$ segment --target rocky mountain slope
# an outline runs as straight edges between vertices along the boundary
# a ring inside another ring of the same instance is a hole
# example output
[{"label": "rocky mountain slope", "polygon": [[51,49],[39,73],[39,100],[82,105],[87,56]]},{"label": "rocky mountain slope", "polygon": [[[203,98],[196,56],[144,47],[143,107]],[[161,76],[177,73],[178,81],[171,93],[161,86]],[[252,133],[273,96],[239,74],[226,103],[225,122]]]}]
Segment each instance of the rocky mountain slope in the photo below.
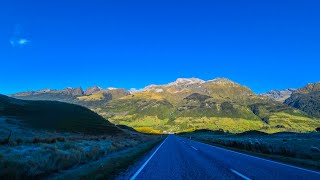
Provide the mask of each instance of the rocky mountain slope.
[{"label": "rocky mountain slope", "polygon": [[296,89],[287,89],[283,90],[272,90],[266,93],[260,94],[263,96],[269,97],[270,98],[276,101],[283,102],[290,97],[295,90]]},{"label": "rocky mountain slope", "polygon": [[103,104],[111,100],[126,96],[130,94],[130,92],[124,89],[120,89],[114,88],[103,89],[97,86],[93,86],[85,90],[79,87],[77,88],[68,88],[61,90],[54,90],[48,89],[36,91],[32,91],[19,93],[11,95],[11,97],[24,100],[44,100],[57,101],[76,104],[84,106],[90,108],[98,106]]},{"label": "rocky mountain slope", "polygon": [[287,99],[284,103],[288,105],[301,110],[305,112],[311,116],[314,116],[320,118],[320,82],[316,83],[310,84],[304,87],[299,89],[292,94],[290,98]]},{"label": "rocky mountain slope", "polygon": [[[80,94],[76,93],[59,93],[45,92],[23,95],[19,94],[13,96],[24,99],[42,99],[51,100],[53,99],[83,105],[93,110],[116,124],[127,125],[141,131],[152,131],[174,132],[189,131],[197,129],[206,129],[217,130],[221,129],[232,132],[241,132],[251,130],[259,130],[267,132],[296,131],[313,131],[316,127],[320,126],[320,121],[316,120],[309,116],[304,112],[275,100],[266,96],[257,95],[247,87],[234,82],[225,78],[218,78],[207,81],[195,78],[180,78],[175,81],[164,85],[150,85],[141,90],[132,92],[121,89],[103,89],[96,87],[86,90]],[[283,98],[286,96],[280,93],[279,97]]]},{"label": "rocky mountain slope", "polygon": [[178,79],[177,81],[164,85],[154,85],[146,87],[141,91],[131,95],[115,100],[110,101],[96,111],[108,118],[113,122],[117,124],[123,124],[138,128],[150,128],[166,131],[171,131],[175,132],[206,128],[215,130],[220,129],[233,132],[240,132],[250,130],[262,130],[268,132],[291,131],[307,131],[314,130],[319,122],[309,117],[303,112],[271,99],[267,97],[260,96],[255,94],[248,88],[224,78],[220,78],[208,81],[203,81],[193,78],[191,79]]}]

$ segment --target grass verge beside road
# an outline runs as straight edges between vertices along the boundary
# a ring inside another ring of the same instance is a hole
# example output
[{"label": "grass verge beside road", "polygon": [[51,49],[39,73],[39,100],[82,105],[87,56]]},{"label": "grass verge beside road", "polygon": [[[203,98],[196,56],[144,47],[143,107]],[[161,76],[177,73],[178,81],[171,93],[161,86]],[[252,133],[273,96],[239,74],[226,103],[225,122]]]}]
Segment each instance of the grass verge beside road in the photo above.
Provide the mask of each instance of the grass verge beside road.
[{"label": "grass verge beside road", "polygon": [[157,139],[138,145],[134,147],[130,148],[114,153],[107,157],[101,159],[97,161],[90,163],[84,165],[64,172],[51,179],[114,179],[120,173],[126,170],[144,155],[150,151],[161,142],[165,138],[157,138]]},{"label": "grass verge beside road", "polygon": [[225,133],[222,131],[194,131],[196,132],[186,133],[180,134],[181,136],[205,143],[248,154],[256,156],[283,162],[284,163],[290,164],[319,171],[320,169],[320,133],[283,133],[267,134],[255,131],[248,132],[239,134],[235,134]]}]

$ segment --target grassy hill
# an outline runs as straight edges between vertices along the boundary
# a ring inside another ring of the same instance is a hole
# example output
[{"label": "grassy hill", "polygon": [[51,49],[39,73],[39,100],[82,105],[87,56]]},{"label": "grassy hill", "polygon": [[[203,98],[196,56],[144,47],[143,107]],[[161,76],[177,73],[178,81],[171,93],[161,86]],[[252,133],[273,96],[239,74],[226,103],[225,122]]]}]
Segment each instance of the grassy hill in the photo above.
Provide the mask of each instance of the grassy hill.
[{"label": "grassy hill", "polygon": [[320,124],[319,120],[314,119],[304,112],[268,98],[256,95],[249,89],[245,87],[226,79],[219,79],[214,81],[201,84],[191,85],[189,83],[187,87],[181,88],[181,83],[178,87],[171,85],[153,86],[144,91],[133,94],[119,99],[113,100],[94,110],[104,116],[109,118],[111,122],[118,124],[122,124],[133,127],[140,130],[158,130],[166,132],[175,132],[192,131],[198,129],[207,128],[213,130],[217,130],[221,129],[231,132],[241,132],[253,130],[258,130],[271,133],[276,132],[288,131],[299,132],[314,131]]},{"label": "grassy hill", "polygon": [[[104,94],[96,93],[89,95],[78,96],[71,102],[88,107],[113,123],[132,127],[139,131],[150,132],[177,132],[192,131],[198,129],[222,130],[232,132],[241,132],[253,130],[258,130],[266,132],[277,132],[288,131],[299,132],[314,131],[316,127],[320,127],[320,121],[316,119],[305,110],[301,108],[292,107],[264,96],[257,95],[248,88],[225,78],[219,78],[209,81],[205,81],[195,78],[186,79],[180,78],[173,82],[162,85],[151,85],[146,87],[142,90],[131,94],[125,91],[117,91],[116,95],[109,93]],[[318,89],[310,86],[302,92]],[[38,95],[22,96],[32,98]],[[318,110],[317,106],[310,105]],[[66,98],[62,100],[71,101]]]},{"label": "grassy hill", "polygon": [[60,131],[81,133],[92,134],[113,134],[122,132],[123,131],[99,115],[92,111],[88,109],[81,106],[60,102],[50,101],[32,101],[20,100],[1,95],[0,96],[0,116],[15,120],[25,126],[28,126],[32,128],[47,129],[47,130]]}]

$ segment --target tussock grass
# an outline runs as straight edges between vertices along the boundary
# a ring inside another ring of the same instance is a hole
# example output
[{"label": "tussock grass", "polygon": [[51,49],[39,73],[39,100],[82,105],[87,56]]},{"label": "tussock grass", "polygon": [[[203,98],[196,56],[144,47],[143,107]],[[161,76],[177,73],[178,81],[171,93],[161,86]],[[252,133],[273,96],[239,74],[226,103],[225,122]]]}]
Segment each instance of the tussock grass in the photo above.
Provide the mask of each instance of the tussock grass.
[{"label": "tussock grass", "polygon": [[[159,136],[145,135],[134,132],[114,135],[88,135],[68,133],[57,133],[40,130],[35,130],[24,128],[13,128],[12,126],[13,132],[8,144],[0,145],[0,178],[9,179],[17,179],[26,178],[30,179],[39,178],[44,178],[50,175],[82,165],[93,162],[105,157],[112,156],[112,154],[128,149],[138,147],[144,143],[152,142],[158,138]],[[8,132],[2,133],[0,129],[0,140],[7,136]]]},{"label": "tussock grass", "polygon": [[113,154],[112,155],[95,162],[90,163],[79,168],[68,171],[58,176],[57,175],[57,179],[111,179],[115,178],[118,174],[127,169],[143,156],[145,154],[154,148],[158,144],[163,140],[163,138],[159,138],[153,140],[124,150]]},{"label": "tussock grass", "polygon": [[87,96],[83,96],[77,97],[80,101],[100,101],[104,99],[105,98],[105,94],[103,93],[95,93],[97,94],[92,94]]},{"label": "tussock grass", "polygon": [[320,133],[280,133],[270,134],[262,133],[258,131],[250,132],[239,134],[222,133],[200,131],[200,132],[183,133],[182,136],[190,137],[190,136],[194,139],[210,144],[218,145],[235,149],[242,150],[259,155],[291,163],[310,167],[320,169]]}]

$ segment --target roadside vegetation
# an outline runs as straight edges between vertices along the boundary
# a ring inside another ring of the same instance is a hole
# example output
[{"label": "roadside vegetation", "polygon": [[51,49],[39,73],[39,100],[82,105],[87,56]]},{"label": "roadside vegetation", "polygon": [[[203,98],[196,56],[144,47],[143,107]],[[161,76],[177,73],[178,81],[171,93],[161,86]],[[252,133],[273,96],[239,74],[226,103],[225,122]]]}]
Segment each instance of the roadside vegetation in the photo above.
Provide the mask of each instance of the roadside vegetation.
[{"label": "roadside vegetation", "polygon": [[[103,166],[108,167],[102,177],[113,177],[121,170],[130,164],[133,159],[138,157],[161,141],[162,137],[158,135],[142,134],[137,132],[132,128],[125,126],[118,127],[94,112],[84,107],[77,105],[51,101],[30,101],[14,99],[9,97],[0,95],[0,179],[34,179],[53,178],[61,175],[65,171],[72,169],[76,169],[82,166],[107,159]],[[85,172],[81,171],[83,176],[91,177],[89,170]],[[117,156],[121,152],[127,152],[125,157]],[[95,171],[100,166],[94,166],[90,171]]]},{"label": "roadside vegetation", "polygon": [[223,131],[198,130],[193,132],[179,134],[184,137],[210,144],[226,147],[235,150],[260,156],[298,165],[312,168],[320,170],[320,132],[304,133],[279,133],[269,134],[257,131],[250,131],[238,134],[226,133]]},{"label": "roadside vegetation", "polygon": [[117,177],[122,175],[126,173],[126,170],[130,169],[131,166],[134,166],[137,161],[142,157],[149,152],[166,137],[164,136],[159,138],[155,138],[146,142],[140,144],[136,146],[125,149],[121,151],[116,152],[99,160],[88,163],[73,169],[68,170],[53,177],[52,179],[117,179]]},{"label": "roadside vegetation", "polygon": [[[36,178],[42,178],[59,176],[62,172],[73,169],[104,159],[109,159],[105,162],[106,172],[103,177],[114,176],[121,170],[130,165],[135,158],[140,157],[141,154],[155,146],[162,138],[156,135],[146,135],[129,131],[124,133],[113,135],[90,135],[71,133],[62,133],[39,130],[34,130],[27,128],[8,126],[3,126],[5,122],[1,120],[1,127],[7,127],[0,129],[0,141],[2,142],[0,146],[0,177],[7,179]],[[116,155],[123,151],[127,151],[125,160],[124,158]],[[91,172],[87,170],[87,174],[81,175],[89,177]],[[97,170],[91,168],[92,172]],[[101,166],[95,166],[96,169]]]}]

